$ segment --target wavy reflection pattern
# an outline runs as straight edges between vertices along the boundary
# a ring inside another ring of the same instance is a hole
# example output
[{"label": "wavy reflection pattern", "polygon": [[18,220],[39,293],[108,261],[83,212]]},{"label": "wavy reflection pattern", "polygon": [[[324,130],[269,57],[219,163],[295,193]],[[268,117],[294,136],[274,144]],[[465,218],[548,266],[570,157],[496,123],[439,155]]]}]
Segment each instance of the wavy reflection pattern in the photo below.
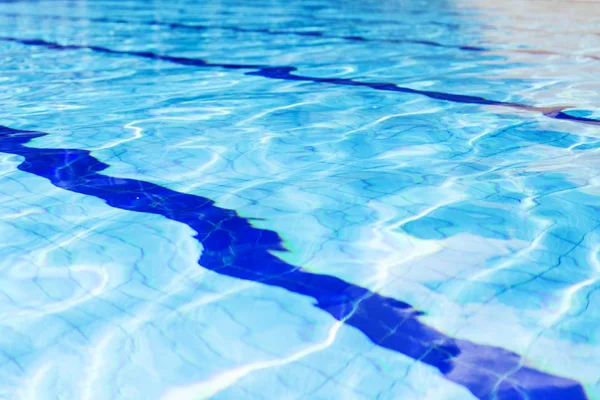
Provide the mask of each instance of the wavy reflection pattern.
[{"label": "wavy reflection pattern", "polygon": [[318,307],[337,319],[359,330],[377,345],[398,352],[435,367],[448,379],[465,387],[480,399],[586,399],[582,387],[575,381],[551,375],[522,365],[519,355],[503,349],[451,338],[421,322],[419,318],[420,312],[406,303],[380,295],[332,276],[309,273],[272,255],[270,251],[285,251],[280,238],[275,232],[254,228],[249,221],[237,215],[234,211],[216,207],[210,199],[178,192],[144,181],[109,177],[100,173],[110,167],[90,155],[89,151],[74,149],[38,149],[25,146],[30,140],[47,135],[45,133],[17,130],[0,125],[0,151],[24,157],[18,169],[48,179],[55,186],[68,191],[101,198],[110,206],[124,210],[161,215],[169,219],[186,224],[197,233],[195,237],[205,248],[199,263],[204,267],[223,275],[262,283],[314,298]]},{"label": "wavy reflection pattern", "polygon": [[519,103],[498,101],[476,96],[456,94],[422,90],[399,86],[393,83],[381,82],[364,82],[351,79],[303,76],[291,73],[298,69],[293,66],[268,66],[252,64],[213,63],[202,59],[163,55],[147,51],[131,51],[117,50],[99,46],[73,45],[64,45],[39,39],[25,39],[5,36],[0,38],[3,41],[19,43],[30,46],[40,46],[48,49],[61,51],[78,50],[89,50],[99,53],[132,56],[174,63],[180,65],[199,67],[209,67],[238,70],[249,69],[256,69],[257,71],[246,72],[246,75],[255,75],[270,79],[319,83],[342,86],[348,86],[363,87],[375,90],[424,96],[433,99],[457,103],[505,107],[525,111],[541,112],[544,116],[554,119],[570,121],[593,125],[600,125],[600,120],[570,114],[563,111],[571,107],[537,107]]}]

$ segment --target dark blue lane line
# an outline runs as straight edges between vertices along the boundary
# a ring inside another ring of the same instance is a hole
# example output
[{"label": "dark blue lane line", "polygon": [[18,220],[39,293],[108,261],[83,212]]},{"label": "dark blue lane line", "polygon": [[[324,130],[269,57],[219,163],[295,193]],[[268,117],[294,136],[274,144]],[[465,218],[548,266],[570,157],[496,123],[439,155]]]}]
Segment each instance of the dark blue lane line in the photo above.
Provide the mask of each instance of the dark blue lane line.
[{"label": "dark blue lane line", "polygon": [[592,119],[564,113],[566,109],[576,107],[555,107],[549,108],[537,107],[518,103],[497,101],[481,97],[422,90],[399,86],[393,83],[364,82],[351,79],[315,77],[292,74],[298,68],[291,66],[270,66],[255,64],[214,63],[201,59],[163,55],[147,51],[135,51],[117,50],[99,46],[87,45],[64,45],[39,39],[29,39],[10,37],[0,37],[0,41],[13,42],[28,46],[36,46],[58,51],[79,50],[86,50],[104,54],[138,57],[152,60],[161,61],[187,66],[244,70],[244,69],[253,70],[244,74],[259,76],[266,78],[290,81],[300,81],[345,86],[363,87],[377,90],[424,96],[438,100],[456,103],[505,107],[523,111],[539,112],[549,118],[600,126],[600,120]]},{"label": "dark blue lane line", "polygon": [[[396,19],[368,19],[344,16],[341,18],[333,18],[326,16],[317,14],[313,11],[318,11],[315,7],[311,7],[310,13],[299,13],[297,8],[286,9],[283,13],[272,12],[269,8],[265,6],[264,2],[258,2],[250,6],[258,15],[248,13],[247,9],[237,12],[232,10],[232,7],[223,7],[217,11],[212,10],[211,15],[222,16],[233,16],[238,17],[242,16],[246,19],[259,17],[264,18],[273,18],[288,17],[292,15],[296,18],[327,23],[332,22],[336,23],[342,21],[346,23],[355,24],[369,23],[376,24],[385,24],[406,26],[415,21],[399,21],[396,15]],[[126,12],[149,11],[149,6],[124,6],[121,2],[110,4],[106,3],[96,8],[105,12],[108,6],[110,11],[122,11]],[[386,8],[386,15],[396,12],[403,12],[404,16],[419,15],[424,15],[432,12],[429,10],[410,10],[403,7],[402,9],[393,10]],[[175,3],[168,11],[182,15],[192,15],[205,11],[186,7],[177,7]],[[441,10],[437,8],[435,18],[438,19],[445,16],[465,16],[465,14],[448,10],[449,9]],[[423,22],[430,23],[455,29],[457,24],[438,21],[416,21],[419,23]],[[72,9],[82,9],[75,3],[66,3],[62,2],[60,6]],[[91,9],[91,6],[97,6],[102,2],[96,1],[87,3],[86,7]],[[321,10],[330,8],[326,6],[317,6]],[[13,2],[23,2],[27,3],[27,0],[13,0]],[[304,5],[299,9],[304,9],[309,10],[309,6]],[[153,8],[154,12],[160,10]],[[242,5],[247,6],[246,2]],[[342,12],[345,10],[338,10]]]},{"label": "dark blue lane line", "polygon": [[274,30],[266,28],[244,28],[239,26],[186,24],[182,23],[151,20],[142,21],[118,19],[99,17],[81,17],[35,14],[5,13],[0,13],[3,16],[15,18],[26,17],[30,18],[54,20],[84,21],[89,22],[122,24],[129,25],[134,24],[141,25],[166,27],[172,29],[182,29],[199,31],[212,30],[221,30],[242,33],[259,33],[269,35],[280,35],[310,37],[314,37],[328,39],[336,39],[355,42],[374,42],[400,44],[415,44],[466,51],[479,52],[522,53],[536,55],[554,55],[566,57],[571,57],[586,58],[600,61],[600,56],[580,54],[568,54],[546,50],[529,49],[525,48],[513,49],[506,49],[468,45],[453,45],[445,44],[429,40],[409,39],[400,39],[368,38],[363,36],[351,35],[330,35],[323,31],[290,31]]},{"label": "dark blue lane line", "polygon": [[330,35],[323,31],[309,31],[311,32],[274,30],[266,28],[245,28],[237,26],[225,25],[210,25],[188,24],[173,22],[167,22],[154,20],[140,21],[119,19],[100,17],[81,17],[50,15],[9,13],[0,13],[0,15],[13,18],[26,17],[33,17],[38,19],[57,20],[80,21],[134,25],[160,26],[172,29],[182,29],[198,31],[213,30],[220,30],[241,33],[258,33],[270,35],[300,36],[305,37],[314,37],[328,39],[336,39],[355,42],[376,42],[400,44],[415,44],[445,48],[457,49],[467,51],[488,51],[485,47],[463,45],[449,45],[427,40],[405,39],[379,39],[367,38],[362,36],[340,35]]},{"label": "dark blue lane line", "polygon": [[278,234],[272,231],[256,228],[234,211],[215,206],[213,201],[207,198],[178,192],[144,181],[111,177],[100,173],[110,166],[93,157],[89,151],[77,149],[33,148],[26,145],[33,139],[46,136],[46,133],[18,130],[0,126],[0,152],[17,155],[25,158],[17,169],[48,179],[54,186],[69,191],[102,199],[111,207],[129,211],[156,214],[187,225],[197,233],[195,237],[204,247],[199,263],[202,267],[226,276],[257,282],[313,298],[316,307],[328,313],[334,318],[359,330],[376,345],[402,354],[436,368],[449,380],[466,388],[476,397],[483,400],[566,400],[585,400],[586,396],[582,387],[578,382],[520,365],[521,356],[505,349],[452,338],[423,323],[418,317],[423,314],[405,302],[383,296],[333,276],[311,273],[289,264],[273,255],[271,251],[286,251]]}]

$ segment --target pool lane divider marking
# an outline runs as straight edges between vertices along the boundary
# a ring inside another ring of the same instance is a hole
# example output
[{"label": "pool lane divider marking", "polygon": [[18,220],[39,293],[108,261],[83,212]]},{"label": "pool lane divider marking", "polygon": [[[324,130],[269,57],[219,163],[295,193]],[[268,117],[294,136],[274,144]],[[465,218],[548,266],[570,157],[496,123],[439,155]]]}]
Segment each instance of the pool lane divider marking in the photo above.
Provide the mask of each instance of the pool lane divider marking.
[{"label": "pool lane divider marking", "polygon": [[444,48],[457,49],[465,51],[487,51],[488,49],[479,46],[459,45],[450,45],[428,40],[410,39],[399,39],[367,38],[362,36],[352,35],[330,35],[322,31],[290,31],[274,30],[266,28],[245,28],[236,26],[224,25],[212,25],[190,24],[151,20],[141,21],[118,19],[102,17],[83,17],[40,14],[0,13],[0,15],[13,18],[26,17],[51,20],[64,20],[80,22],[82,21],[131,25],[137,25],[158,26],[173,29],[181,29],[198,31],[215,30],[229,31],[240,33],[257,33],[271,35],[279,35],[310,37],[329,39],[337,39],[354,42],[377,42],[399,44],[416,44]]},{"label": "pool lane divider marking", "polygon": [[86,22],[109,23],[129,25],[133,24],[138,25],[165,27],[171,29],[179,29],[199,31],[214,30],[230,31],[240,33],[257,33],[269,35],[285,35],[290,36],[313,37],[327,39],[336,39],[353,42],[391,43],[395,44],[413,44],[475,52],[521,53],[535,55],[551,55],[592,59],[600,61],[600,56],[585,54],[569,54],[547,50],[543,50],[527,48],[510,48],[506,49],[483,46],[465,45],[454,45],[441,43],[429,40],[417,39],[398,39],[370,38],[358,35],[330,35],[323,31],[296,31],[274,30],[266,28],[246,28],[228,25],[212,25],[190,24],[152,20],[130,20],[101,17],[84,17],[41,14],[0,13],[1,16],[16,18],[22,17],[52,20],[65,20],[77,22],[86,21]]},{"label": "pool lane divider marking", "polygon": [[539,107],[511,102],[505,102],[487,99],[483,97],[422,90],[399,86],[393,83],[364,82],[346,78],[337,78],[315,77],[292,74],[298,68],[291,66],[268,66],[257,64],[214,63],[198,58],[192,58],[163,55],[148,51],[137,51],[117,50],[99,46],[87,45],[64,45],[39,39],[31,39],[0,36],[0,41],[19,43],[23,45],[41,47],[52,50],[64,51],[75,50],[88,50],[96,53],[136,57],[188,66],[207,68],[216,68],[242,70],[248,69],[256,71],[245,72],[246,75],[260,76],[265,78],[289,81],[299,81],[344,86],[362,87],[380,91],[385,91],[424,96],[433,99],[455,103],[504,107],[521,111],[538,112],[549,118],[585,124],[600,126],[600,120],[571,115],[563,111],[572,107]]},{"label": "pool lane divider marking", "polygon": [[211,199],[178,192],[149,182],[126,178],[115,178],[100,173],[110,166],[94,158],[88,150],[57,148],[36,148],[27,146],[31,140],[49,135],[41,132],[18,130],[0,125],[0,152],[24,157],[17,169],[49,180],[54,186],[75,193],[96,197],[105,201],[107,205],[122,210],[159,215],[187,225],[196,232],[194,238],[202,244],[203,250],[199,263],[204,268],[225,276],[246,280],[284,289],[297,294],[313,298],[315,306],[343,323],[360,331],[376,345],[399,353],[436,368],[446,379],[464,387],[480,400],[585,400],[586,395],[581,385],[576,381],[546,373],[524,365],[521,356],[505,349],[453,338],[423,323],[418,317],[424,314],[407,303],[381,295],[333,276],[308,272],[273,255],[273,251],[287,251],[276,232],[253,227],[249,220],[238,215],[235,211],[217,207]]}]

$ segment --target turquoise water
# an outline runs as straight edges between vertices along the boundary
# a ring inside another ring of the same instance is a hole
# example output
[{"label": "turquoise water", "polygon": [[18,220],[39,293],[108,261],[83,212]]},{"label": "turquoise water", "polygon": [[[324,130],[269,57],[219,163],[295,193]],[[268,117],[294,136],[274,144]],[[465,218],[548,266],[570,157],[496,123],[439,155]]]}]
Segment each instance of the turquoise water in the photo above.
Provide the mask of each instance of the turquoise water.
[{"label": "turquoise water", "polygon": [[0,399],[600,399],[600,188],[600,31],[600,4],[591,2],[366,1],[236,1],[0,1],[0,270]]}]

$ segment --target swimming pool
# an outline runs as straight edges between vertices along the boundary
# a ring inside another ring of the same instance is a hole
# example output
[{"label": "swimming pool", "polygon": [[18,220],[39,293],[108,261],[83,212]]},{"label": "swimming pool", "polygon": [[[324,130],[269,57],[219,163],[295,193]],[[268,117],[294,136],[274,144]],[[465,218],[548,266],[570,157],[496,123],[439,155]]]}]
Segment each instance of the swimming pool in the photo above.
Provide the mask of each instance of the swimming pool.
[{"label": "swimming pool", "polygon": [[0,266],[3,277],[0,281],[0,398],[16,399],[600,399],[600,187],[600,31],[600,4],[595,2],[434,0],[430,1],[195,1],[26,0],[0,2],[0,158]]}]

